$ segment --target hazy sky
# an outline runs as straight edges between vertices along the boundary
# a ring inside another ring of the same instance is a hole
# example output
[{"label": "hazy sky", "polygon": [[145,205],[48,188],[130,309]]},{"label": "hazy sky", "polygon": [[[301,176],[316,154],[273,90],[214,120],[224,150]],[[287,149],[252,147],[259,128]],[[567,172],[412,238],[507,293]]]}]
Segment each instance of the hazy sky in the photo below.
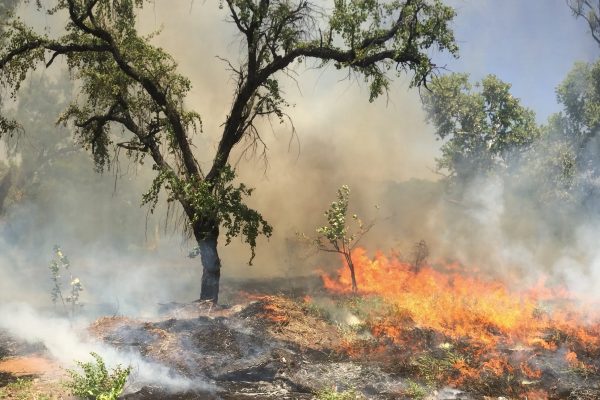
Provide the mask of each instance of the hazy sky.
[{"label": "hazy sky", "polygon": [[555,97],[555,87],[560,83],[576,61],[592,61],[600,56],[600,47],[592,38],[585,21],[572,16],[565,0],[451,0],[446,2],[456,8],[458,14],[455,21],[455,34],[460,47],[460,60],[444,59],[450,70],[458,72],[468,72],[478,79],[489,73],[495,74],[503,80],[512,84],[514,95],[522,99],[524,104],[536,111],[540,122],[545,121],[548,115],[559,110]]}]

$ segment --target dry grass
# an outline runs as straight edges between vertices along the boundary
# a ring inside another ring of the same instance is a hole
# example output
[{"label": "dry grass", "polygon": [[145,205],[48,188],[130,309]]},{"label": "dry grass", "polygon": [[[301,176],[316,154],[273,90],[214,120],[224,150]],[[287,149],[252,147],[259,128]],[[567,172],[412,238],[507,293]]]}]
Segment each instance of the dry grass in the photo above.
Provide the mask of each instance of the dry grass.
[{"label": "dry grass", "polygon": [[340,347],[342,336],[337,328],[327,321],[320,315],[311,310],[303,300],[296,301],[283,296],[254,296],[254,301],[238,315],[243,318],[251,320],[255,323],[262,324],[274,338],[281,340],[295,343],[301,347],[319,351],[336,349]]},{"label": "dry grass", "polygon": [[57,381],[47,381],[39,378],[29,377],[24,377],[22,378],[17,378],[13,381],[5,386],[0,388],[0,399],[13,400],[71,400],[75,397],[70,396],[62,385]]}]

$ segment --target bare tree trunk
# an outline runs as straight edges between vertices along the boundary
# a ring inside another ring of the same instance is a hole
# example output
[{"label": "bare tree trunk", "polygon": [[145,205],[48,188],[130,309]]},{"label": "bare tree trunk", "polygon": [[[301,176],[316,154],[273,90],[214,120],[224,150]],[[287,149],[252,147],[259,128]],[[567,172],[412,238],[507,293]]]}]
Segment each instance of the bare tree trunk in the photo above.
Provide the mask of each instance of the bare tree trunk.
[{"label": "bare tree trunk", "polygon": [[344,252],[344,255],[351,273],[352,289],[353,293],[357,293],[358,290],[357,285],[355,274],[355,270],[351,255],[348,251],[348,253]]},{"label": "bare tree trunk", "polygon": [[[201,282],[200,300],[209,300],[216,304],[218,300],[221,263],[220,260],[217,247],[219,234],[219,225],[215,220],[209,217],[199,217],[193,225],[193,233],[198,245],[199,253],[203,270]],[[193,210],[187,213],[191,221],[192,220]]]},{"label": "bare tree trunk", "polygon": [[218,300],[221,263],[218,255],[217,244],[217,236],[211,236],[197,241],[198,242],[203,270],[201,286],[200,300],[210,300],[216,304]]},{"label": "bare tree trunk", "polygon": [[4,214],[5,202],[9,193],[11,186],[13,183],[13,167],[10,167],[5,175],[0,181],[0,215]]}]

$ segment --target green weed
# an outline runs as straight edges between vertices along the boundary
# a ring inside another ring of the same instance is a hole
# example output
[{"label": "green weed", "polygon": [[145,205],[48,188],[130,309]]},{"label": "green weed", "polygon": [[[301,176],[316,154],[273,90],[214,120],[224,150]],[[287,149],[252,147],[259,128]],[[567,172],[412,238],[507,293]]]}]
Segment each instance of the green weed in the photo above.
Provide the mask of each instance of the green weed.
[{"label": "green weed", "polygon": [[317,393],[316,398],[318,400],[361,400],[365,398],[353,389],[347,390],[346,391],[338,392],[336,388],[325,388]]},{"label": "green weed", "polygon": [[119,365],[109,373],[102,358],[96,353],[91,352],[91,356],[96,360],[92,362],[77,362],[77,364],[82,371],[67,370],[70,380],[64,383],[65,387],[69,389],[73,395],[88,400],[116,400],[122,392],[131,371],[131,367],[123,368]]},{"label": "green weed", "polygon": [[414,381],[409,379],[406,383],[407,386],[404,392],[405,395],[411,399],[418,400],[424,399],[427,394],[427,389],[423,386]]}]

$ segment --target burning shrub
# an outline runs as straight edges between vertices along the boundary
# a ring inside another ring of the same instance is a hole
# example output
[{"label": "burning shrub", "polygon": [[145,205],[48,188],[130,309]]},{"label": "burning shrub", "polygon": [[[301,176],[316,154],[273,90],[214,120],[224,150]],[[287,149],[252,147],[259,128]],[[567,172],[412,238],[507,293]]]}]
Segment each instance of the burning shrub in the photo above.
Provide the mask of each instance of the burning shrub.
[{"label": "burning shrub", "polygon": [[414,244],[413,251],[413,264],[415,271],[419,271],[426,261],[429,254],[429,248],[425,240],[422,240]]}]

